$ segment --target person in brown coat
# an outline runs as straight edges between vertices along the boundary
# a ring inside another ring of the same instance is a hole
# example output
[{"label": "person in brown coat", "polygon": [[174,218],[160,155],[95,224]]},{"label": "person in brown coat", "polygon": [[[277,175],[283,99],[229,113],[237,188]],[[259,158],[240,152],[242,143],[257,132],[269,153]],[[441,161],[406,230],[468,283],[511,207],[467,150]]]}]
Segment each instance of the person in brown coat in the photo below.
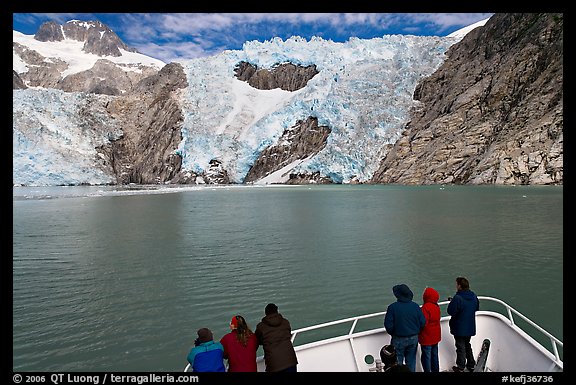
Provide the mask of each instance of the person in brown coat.
[{"label": "person in brown coat", "polygon": [[274,303],[269,303],[265,308],[265,315],[257,326],[255,332],[259,345],[262,345],[264,350],[264,359],[266,367],[266,372],[296,372],[298,363],[296,354],[291,339],[291,326],[288,320],[278,313],[278,308]]}]

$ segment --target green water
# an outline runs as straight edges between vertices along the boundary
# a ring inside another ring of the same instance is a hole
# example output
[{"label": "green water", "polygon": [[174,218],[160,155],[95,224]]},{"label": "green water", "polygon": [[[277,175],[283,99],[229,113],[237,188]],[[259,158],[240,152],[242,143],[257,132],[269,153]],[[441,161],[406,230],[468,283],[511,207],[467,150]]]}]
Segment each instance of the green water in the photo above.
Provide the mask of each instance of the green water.
[{"label": "green water", "polygon": [[484,186],[301,186],[202,188],[167,193],[113,194],[105,189],[93,197],[94,188],[53,188],[39,200],[15,188],[13,204],[13,370],[19,371],[181,371],[199,327],[211,327],[217,339],[227,332],[231,315],[243,314],[254,329],[267,302],[275,302],[294,328],[384,310],[394,299],[390,288],[401,282],[411,287],[419,303],[424,287],[433,285],[444,299],[453,294],[455,276],[467,275],[476,294],[501,298],[559,338],[563,340],[563,186],[520,187]]}]

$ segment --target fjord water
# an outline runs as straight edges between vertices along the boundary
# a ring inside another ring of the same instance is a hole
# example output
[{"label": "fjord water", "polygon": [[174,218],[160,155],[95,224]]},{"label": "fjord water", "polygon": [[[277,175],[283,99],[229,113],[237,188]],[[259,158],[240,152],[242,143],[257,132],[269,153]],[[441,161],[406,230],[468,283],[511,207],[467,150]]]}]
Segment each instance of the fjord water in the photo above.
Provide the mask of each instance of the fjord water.
[{"label": "fjord water", "polygon": [[186,364],[186,357],[200,327],[210,327],[217,340],[227,332],[231,316],[242,313],[254,330],[266,304],[274,301],[294,329],[342,318],[383,311],[394,299],[391,288],[397,283],[407,283],[419,304],[425,286],[437,288],[443,300],[455,292],[455,276],[466,275],[477,295],[494,296],[504,300],[557,337],[563,340],[563,186],[396,186],[340,185],[334,186],[208,187],[186,189],[142,190],[137,193],[90,187],[58,188],[34,196],[34,188],[14,188],[13,211],[13,371],[181,371]]}]

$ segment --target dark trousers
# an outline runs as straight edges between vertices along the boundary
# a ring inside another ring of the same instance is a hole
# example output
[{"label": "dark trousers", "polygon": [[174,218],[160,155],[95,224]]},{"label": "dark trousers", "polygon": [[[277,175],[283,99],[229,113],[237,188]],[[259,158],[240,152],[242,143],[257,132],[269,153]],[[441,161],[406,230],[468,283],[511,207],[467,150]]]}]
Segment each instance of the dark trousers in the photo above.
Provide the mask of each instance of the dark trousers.
[{"label": "dark trousers", "polygon": [[470,342],[472,336],[454,336],[455,341],[456,353],[456,365],[461,369],[468,368],[471,372],[474,368],[476,363],[475,360]]}]

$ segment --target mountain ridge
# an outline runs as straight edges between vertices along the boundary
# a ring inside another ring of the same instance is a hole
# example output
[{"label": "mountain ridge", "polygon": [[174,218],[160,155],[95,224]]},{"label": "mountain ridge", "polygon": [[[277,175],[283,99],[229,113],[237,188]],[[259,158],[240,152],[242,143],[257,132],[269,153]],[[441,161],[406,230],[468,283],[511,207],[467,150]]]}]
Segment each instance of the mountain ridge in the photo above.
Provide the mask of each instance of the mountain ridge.
[{"label": "mountain ridge", "polygon": [[[546,139],[546,130],[533,130],[541,139],[530,140],[530,150],[509,143],[508,138],[492,139],[502,143],[498,157],[508,160],[509,168],[494,159],[474,179],[462,177],[477,164],[461,162],[455,170],[447,168],[451,155],[443,161],[427,162],[400,155],[403,148],[420,148],[421,154],[416,159],[425,159],[424,154],[438,155],[438,150],[417,145],[426,130],[416,125],[431,126],[420,118],[432,110],[450,121],[450,106],[438,104],[433,95],[450,95],[452,91],[435,87],[435,83],[447,85],[454,73],[466,85],[465,78],[450,61],[458,57],[456,49],[477,51],[485,42],[477,37],[473,47],[463,43],[485,28],[473,28],[463,37],[432,38],[392,36],[369,40],[353,39],[346,43],[333,43],[314,38],[309,41],[296,37],[284,41],[246,42],[241,51],[229,51],[213,57],[153,67],[145,75],[126,79],[126,68],[114,74],[101,61],[80,76],[48,83],[66,92],[54,99],[57,103],[68,103],[68,91],[80,92],[73,103],[92,93],[90,104],[78,109],[61,107],[63,123],[59,130],[42,115],[59,107],[47,108],[36,98],[36,108],[26,107],[31,93],[39,92],[40,86],[24,89],[34,78],[19,68],[21,48],[15,43],[13,94],[14,125],[13,129],[14,185],[55,184],[48,174],[62,173],[56,184],[195,183],[390,183],[413,184],[453,183],[494,184],[563,184],[562,119],[554,119],[552,137]],[[74,143],[57,142],[54,147],[39,139],[56,131],[76,129],[78,119],[84,128],[103,133],[106,140],[96,142],[81,171],[62,165],[67,153],[74,153]],[[562,26],[551,22],[558,15],[496,14],[486,24],[499,24],[512,31],[530,17],[549,20],[538,28],[553,28],[556,41],[562,38]],[[549,55],[558,44],[550,40],[538,46],[534,52],[549,49]],[[450,100],[462,100],[463,95],[477,95],[460,89]],[[452,145],[466,152],[470,147],[464,139]],[[112,78],[93,82],[96,73],[113,74]],[[562,91],[551,108],[562,110]],[[522,77],[508,66],[505,70],[513,80]],[[529,109],[524,108],[523,119],[530,119]],[[62,161],[54,161],[54,153],[61,153]],[[492,130],[495,123],[485,121],[484,125]],[[426,164],[436,164],[436,170],[426,169]],[[492,34],[489,41],[497,41],[500,36]],[[477,141],[477,137],[461,135],[468,140]],[[474,76],[485,77],[485,73],[476,71]],[[458,151],[452,150],[451,154],[461,158]],[[513,158],[506,154],[521,151]],[[479,58],[474,64],[481,69]],[[556,88],[547,92],[558,94]]]}]

